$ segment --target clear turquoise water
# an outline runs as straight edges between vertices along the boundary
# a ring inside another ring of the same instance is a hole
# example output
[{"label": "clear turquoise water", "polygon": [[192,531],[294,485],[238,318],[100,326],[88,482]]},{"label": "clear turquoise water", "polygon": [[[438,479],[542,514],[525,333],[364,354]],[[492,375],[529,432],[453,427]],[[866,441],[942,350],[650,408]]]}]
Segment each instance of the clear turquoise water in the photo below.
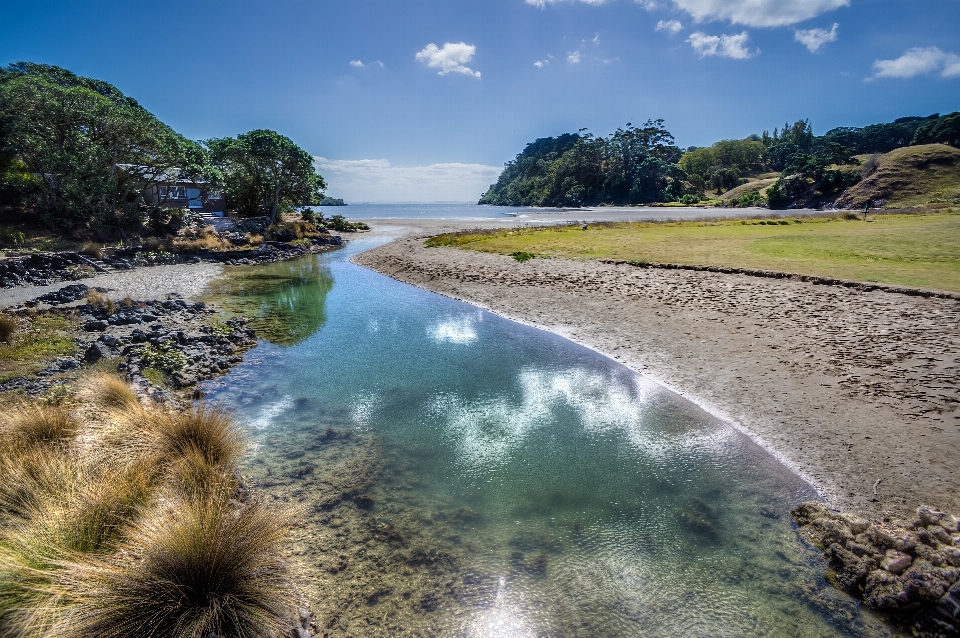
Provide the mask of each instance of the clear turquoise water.
[{"label": "clear turquoise water", "polygon": [[[422,536],[459,552],[459,570],[469,572],[465,587],[477,586],[472,595],[403,617],[404,599],[397,595],[398,623],[413,635],[498,636],[887,636],[884,626],[822,580],[823,567],[816,551],[801,545],[790,522],[789,509],[815,492],[753,443],[702,410],[609,359],[549,333],[512,323],[474,307],[402,284],[347,262],[347,257],[379,240],[357,239],[339,252],[268,267],[235,269],[231,274],[239,278],[292,271],[296,294],[258,293],[266,316],[272,303],[296,315],[298,302],[307,308],[317,331],[289,346],[262,342],[222,381],[205,386],[211,400],[233,407],[256,441],[254,468],[278,464],[295,448],[302,464],[320,453],[304,443],[330,426],[377,443],[385,461],[373,489],[374,505],[363,517],[415,517]],[[405,571],[387,589],[402,592]],[[335,576],[322,581],[336,588]]]}]

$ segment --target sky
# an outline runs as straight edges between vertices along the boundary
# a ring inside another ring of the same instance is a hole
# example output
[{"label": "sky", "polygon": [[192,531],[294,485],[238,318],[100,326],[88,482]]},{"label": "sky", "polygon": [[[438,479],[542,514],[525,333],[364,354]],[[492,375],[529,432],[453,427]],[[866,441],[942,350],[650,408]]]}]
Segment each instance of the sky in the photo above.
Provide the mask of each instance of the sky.
[{"label": "sky", "polygon": [[740,138],[807,117],[818,135],[838,126],[862,126],[906,116],[960,111],[960,0],[319,0],[139,2],[124,0],[22,2],[0,0],[0,64],[24,60],[55,65],[112,83],[182,134],[195,140],[232,135],[258,128],[275,129],[314,155],[330,195],[350,202],[475,201],[524,146],[537,138],[586,129],[605,136],[620,126],[662,117],[681,147],[709,145],[720,139]]}]

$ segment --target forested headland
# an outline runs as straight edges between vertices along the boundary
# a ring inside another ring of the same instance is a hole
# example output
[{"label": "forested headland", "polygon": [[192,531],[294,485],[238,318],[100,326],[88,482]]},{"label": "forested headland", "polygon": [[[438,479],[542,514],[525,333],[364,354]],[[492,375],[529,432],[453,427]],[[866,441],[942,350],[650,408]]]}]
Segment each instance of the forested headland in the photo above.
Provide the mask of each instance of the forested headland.
[{"label": "forested headland", "polygon": [[[485,193],[478,203],[496,205],[574,207],[589,205],[630,205],[660,203],[695,204],[702,201],[733,206],[767,206],[774,208],[822,205],[836,200],[846,191],[876,169],[883,155],[904,147],[937,144],[960,146],[960,111],[944,116],[908,117],[860,128],[840,126],[817,137],[808,119],[738,140],[722,140],[709,147],[680,149],[662,119],[649,120],[639,127],[630,123],[605,137],[595,136],[585,130],[535,140],[506,165],[497,182]],[[933,161],[958,163],[952,152]]]},{"label": "forested headland", "polygon": [[111,238],[150,234],[176,216],[190,214],[185,202],[181,211],[145,196],[157,184],[188,184],[203,192],[200,197],[216,194],[226,199],[226,207],[241,217],[266,216],[275,221],[298,206],[319,204],[327,185],[315,169],[312,156],[288,138],[271,130],[259,129],[231,137],[194,141],[182,136],[108,82],[79,76],[57,66],[20,62],[0,68],[0,210],[8,222],[13,217],[33,219],[51,232],[80,237]]}]

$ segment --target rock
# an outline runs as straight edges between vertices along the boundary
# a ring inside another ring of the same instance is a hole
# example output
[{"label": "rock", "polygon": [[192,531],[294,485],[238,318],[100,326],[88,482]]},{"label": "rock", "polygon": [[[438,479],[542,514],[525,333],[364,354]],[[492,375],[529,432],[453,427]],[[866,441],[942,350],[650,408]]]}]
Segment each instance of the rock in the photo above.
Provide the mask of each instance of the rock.
[{"label": "rock", "polygon": [[905,590],[903,582],[894,575],[884,570],[876,570],[867,575],[864,590],[864,602],[870,607],[877,609],[898,609],[905,606],[909,603],[909,598]]},{"label": "rock", "polygon": [[899,574],[909,568],[913,561],[910,555],[891,549],[886,551],[886,555],[881,564],[882,568],[894,574]]},{"label": "rock", "polygon": [[939,525],[930,525],[925,529],[930,533],[931,537],[944,544],[948,545],[952,544],[952,539],[949,533],[944,528]]},{"label": "rock", "polygon": [[108,326],[107,322],[99,320],[93,320],[83,323],[83,329],[90,332],[95,331],[102,331],[106,330]]},{"label": "rock", "polygon": [[917,516],[919,521],[922,526],[939,525],[944,516],[944,513],[938,510],[925,506],[920,506],[917,510]]},{"label": "rock", "polygon": [[88,347],[84,353],[84,359],[87,364],[92,364],[97,362],[109,355],[109,352],[105,352],[107,349],[103,344],[95,343]]},{"label": "rock", "polygon": [[910,598],[920,601],[927,602],[937,601],[950,589],[952,582],[960,578],[960,571],[955,568],[936,567],[929,562],[921,560],[916,562],[903,576],[904,588]]},{"label": "rock", "polygon": [[878,567],[872,559],[858,556],[842,547],[839,543],[833,543],[828,550],[829,565],[835,570],[838,583],[846,590],[856,590],[864,581],[869,573]]},{"label": "rock", "polygon": [[116,337],[108,334],[104,334],[99,337],[98,341],[109,347],[113,347],[119,344],[120,340]]}]

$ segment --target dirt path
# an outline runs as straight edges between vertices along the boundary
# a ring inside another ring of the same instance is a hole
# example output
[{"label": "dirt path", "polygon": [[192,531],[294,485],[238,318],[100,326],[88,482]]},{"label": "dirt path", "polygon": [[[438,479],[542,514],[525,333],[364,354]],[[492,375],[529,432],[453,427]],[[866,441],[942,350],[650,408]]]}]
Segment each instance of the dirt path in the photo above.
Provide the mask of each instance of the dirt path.
[{"label": "dirt path", "polygon": [[[102,287],[110,290],[110,296],[121,299],[129,295],[132,299],[143,300],[165,299],[168,293],[176,293],[185,298],[196,298],[201,294],[208,282],[220,274],[223,268],[220,264],[201,263],[199,264],[182,264],[145,267],[99,275],[76,282],[92,287]],[[0,307],[14,306],[38,297],[46,293],[59,290],[73,282],[65,281],[46,286],[22,286],[0,290]]]},{"label": "dirt path", "polygon": [[960,512],[960,302],[732,274],[639,268],[588,261],[540,259],[519,263],[509,257],[444,248],[424,248],[422,239],[408,237],[354,257],[354,261],[397,279],[490,309],[501,315],[551,330],[609,355],[636,370],[658,380],[745,431],[814,484],[834,507],[872,517],[910,517],[920,503]]}]

